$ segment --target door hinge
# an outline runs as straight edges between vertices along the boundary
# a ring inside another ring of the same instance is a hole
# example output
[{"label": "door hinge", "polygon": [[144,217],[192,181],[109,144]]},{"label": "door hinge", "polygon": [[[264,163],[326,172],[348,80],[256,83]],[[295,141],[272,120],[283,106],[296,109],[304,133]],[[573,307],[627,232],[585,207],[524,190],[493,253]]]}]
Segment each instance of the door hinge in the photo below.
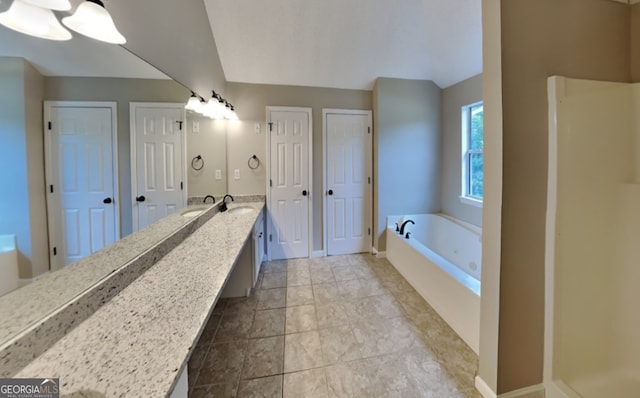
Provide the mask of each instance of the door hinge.
[{"label": "door hinge", "polygon": [[54,186],[52,185],[50,185],[50,193],[54,193]]},{"label": "door hinge", "polygon": [[48,123],[48,130],[52,130],[52,123],[50,120]]},{"label": "door hinge", "polygon": [[272,132],[273,122],[268,122],[269,127],[269,131]]},{"label": "door hinge", "polygon": [[368,127],[368,132],[370,135],[371,131],[371,127]]},{"label": "door hinge", "polygon": [[272,179],[270,179],[270,187],[272,187],[273,186],[272,181]]},{"label": "door hinge", "polygon": [[368,177],[368,184],[371,184],[371,177]]},{"label": "door hinge", "polygon": [[180,184],[180,189],[183,190],[184,190],[184,185],[182,181]]},{"label": "door hinge", "polygon": [[368,234],[370,237],[371,233],[371,228],[368,228]]},{"label": "door hinge", "polygon": [[269,242],[272,242],[272,234],[270,234],[269,237]]},{"label": "door hinge", "polygon": [[53,247],[53,255],[56,256],[57,254],[57,247]]}]

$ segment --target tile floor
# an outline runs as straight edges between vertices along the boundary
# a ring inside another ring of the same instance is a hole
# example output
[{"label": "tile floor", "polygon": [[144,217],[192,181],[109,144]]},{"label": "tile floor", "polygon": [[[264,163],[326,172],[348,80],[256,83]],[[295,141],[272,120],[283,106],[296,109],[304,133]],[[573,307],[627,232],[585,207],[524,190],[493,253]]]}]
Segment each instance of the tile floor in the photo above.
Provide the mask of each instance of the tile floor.
[{"label": "tile floor", "polygon": [[250,298],[220,299],[189,362],[190,397],[283,397],[287,398],[340,397],[386,397],[481,398],[473,387],[478,357],[450,328],[386,260],[365,254],[357,255],[269,262],[263,264],[257,288]]}]

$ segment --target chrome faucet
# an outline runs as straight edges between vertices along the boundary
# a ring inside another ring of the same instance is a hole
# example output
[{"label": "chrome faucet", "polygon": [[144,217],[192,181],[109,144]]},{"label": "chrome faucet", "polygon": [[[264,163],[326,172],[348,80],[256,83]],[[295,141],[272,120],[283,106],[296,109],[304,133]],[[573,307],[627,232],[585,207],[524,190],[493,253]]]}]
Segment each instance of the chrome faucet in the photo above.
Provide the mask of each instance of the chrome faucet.
[{"label": "chrome faucet", "polygon": [[414,221],[409,219],[409,220],[404,221],[401,226],[400,231],[400,235],[404,235],[405,227],[407,223],[415,224],[415,222]]},{"label": "chrome faucet", "polygon": [[220,205],[219,210],[220,212],[224,212],[228,210],[226,202],[227,197],[231,199],[231,201],[234,201],[234,199],[232,195],[228,194],[226,194],[223,199],[222,203]]},{"label": "chrome faucet", "polygon": [[203,203],[206,203],[206,201],[209,197],[210,198],[214,201],[212,202],[215,203],[215,197],[211,195],[206,195],[203,200]]}]

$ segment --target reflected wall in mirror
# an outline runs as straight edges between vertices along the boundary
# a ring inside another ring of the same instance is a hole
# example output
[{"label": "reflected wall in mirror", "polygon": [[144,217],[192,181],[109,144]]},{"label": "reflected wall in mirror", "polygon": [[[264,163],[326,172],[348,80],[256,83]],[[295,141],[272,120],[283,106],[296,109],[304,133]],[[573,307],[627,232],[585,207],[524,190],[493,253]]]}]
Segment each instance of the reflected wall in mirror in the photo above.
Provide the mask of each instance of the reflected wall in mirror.
[{"label": "reflected wall in mirror", "polygon": [[[42,277],[50,277],[50,239],[48,231],[47,203],[50,187],[46,184],[45,167],[45,121],[43,115],[43,101],[107,101],[116,103],[115,129],[117,138],[117,178],[119,214],[119,235],[122,239],[133,232],[132,211],[135,201],[132,197],[130,139],[130,102],[160,102],[185,103],[190,94],[188,90],[122,47],[100,42],[76,35],[69,42],[55,42],[29,37],[0,26],[0,138],[0,177],[4,185],[0,192],[0,238],[6,235],[15,237],[15,251],[7,244],[0,248],[0,279],[10,274],[3,261],[18,263],[19,284],[23,285]],[[212,151],[206,154],[207,171],[212,170],[214,176],[194,180],[194,192],[188,191],[189,196],[212,192],[219,193],[226,192],[226,167],[224,129],[205,119],[200,125],[204,127],[194,145]],[[40,294],[39,302],[31,307],[37,312],[28,316],[34,323],[94,284],[145,248],[138,247],[138,252],[119,256],[108,269],[101,268],[67,284],[66,291],[52,300]],[[186,177],[190,180],[190,165],[185,164]],[[221,170],[222,180],[215,179],[215,170]],[[1,334],[0,345],[12,336]],[[0,331],[4,327],[0,320]],[[150,245],[155,242],[143,242]]]},{"label": "reflected wall in mirror", "polygon": [[211,194],[218,200],[227,193],[227,151],[226,142],[227,120],[214,120],[189,110],[187,114],[187,161],[188,197],[204,197]]}]

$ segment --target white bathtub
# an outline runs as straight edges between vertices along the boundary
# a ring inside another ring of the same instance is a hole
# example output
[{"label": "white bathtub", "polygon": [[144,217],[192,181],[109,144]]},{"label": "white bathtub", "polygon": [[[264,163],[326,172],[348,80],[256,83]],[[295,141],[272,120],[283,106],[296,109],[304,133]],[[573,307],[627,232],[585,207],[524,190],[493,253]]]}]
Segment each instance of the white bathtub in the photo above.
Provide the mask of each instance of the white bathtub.
[{"label": "white bathtub", "polygon": [[412,232],[410,238],[406,239],[395,232],[395,224],[400,217],[388,217],[387,242],[387,258],[405,278],[472,349],[477,353],[479,349],[481,270],[481,229],[446,216],[436,214],[404,215],[404,220],[412,219],[416,225],[407,224],[404,230]]}]

